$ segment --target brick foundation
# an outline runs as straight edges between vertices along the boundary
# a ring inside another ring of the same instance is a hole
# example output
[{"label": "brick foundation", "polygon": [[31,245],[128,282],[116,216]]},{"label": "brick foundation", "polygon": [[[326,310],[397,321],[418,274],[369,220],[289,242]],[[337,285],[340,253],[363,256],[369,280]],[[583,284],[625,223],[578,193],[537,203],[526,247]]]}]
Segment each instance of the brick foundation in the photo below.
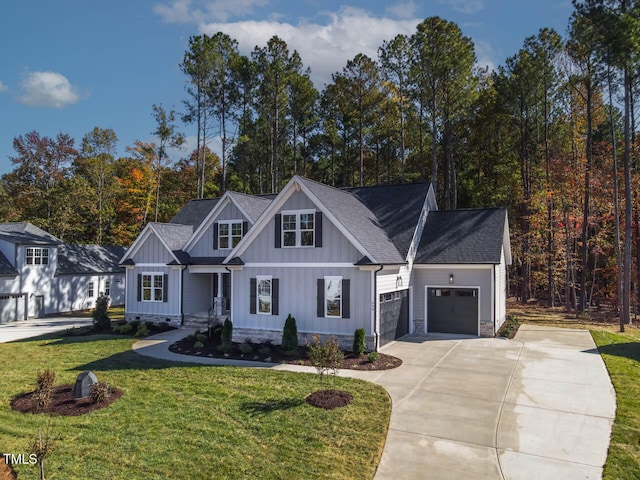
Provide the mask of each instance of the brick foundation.
[{"label": "brick foundation", "polygon": [[157,325],[163,324],[164,325],[169,325],[177,327],[181,326],[182,317],[179,315],[165,315],[143,314],[125,314],[125,321],[130,323],[135,321],[142,322],[151,322]]}]

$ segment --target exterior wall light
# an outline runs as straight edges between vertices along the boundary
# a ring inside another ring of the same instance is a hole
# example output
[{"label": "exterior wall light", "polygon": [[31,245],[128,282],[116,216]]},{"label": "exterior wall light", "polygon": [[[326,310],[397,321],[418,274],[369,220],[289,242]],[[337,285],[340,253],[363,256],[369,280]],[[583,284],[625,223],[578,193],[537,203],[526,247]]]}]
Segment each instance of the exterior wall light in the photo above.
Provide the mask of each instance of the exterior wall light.
[{"label": "exterior wall light", "polygon": [[449,284],[453,284],[454,282],[454,276],[455,275],[451,274],[449,276]]}]

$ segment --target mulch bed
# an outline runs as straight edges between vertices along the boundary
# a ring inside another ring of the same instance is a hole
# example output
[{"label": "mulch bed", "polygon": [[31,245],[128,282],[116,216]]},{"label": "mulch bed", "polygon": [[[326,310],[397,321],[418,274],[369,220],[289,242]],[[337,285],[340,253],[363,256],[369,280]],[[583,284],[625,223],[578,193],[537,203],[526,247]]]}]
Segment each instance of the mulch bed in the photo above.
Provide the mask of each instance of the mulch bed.
[{"label": "mulch bed", "polygon": [[13,469],[11,465],[6,464],[5,460],[3,455],[0,455],[0,480],[17,480],[17,475]]},{"label": "mulch bed", "polygon": [[305,399],[306,403],[313,406],[330,410],[348,405],[353,399],[352,395],[345,391],[333,390],[319,390],[308,395]]},{"label": "mulch bed", "polygon": [[99,403],[92,403],[90,398],[75,399],[73,393],[73,385],[62,385],[54,388],[49,406],[38,411],[35,406],[35,403],[31,392],[17,396],[11,402],[11,407],[15,410],[25,413],[47,413],[52,415],[75,416],[83,415],[108,406],[123,395],[123,391],[117,388],[111,387],[111,394],[109,398],[103,402]]},{"label": "mulch bed", "polygon": [[[189,336],[176,342],[169,347],[170,351],[175,353],[194,356],[274,363],[285,363],[297,365],[313,366],[307,355],[307,346],[299,347],[295,352],[286,352],[280,349],[278,345],[259,343],[252,343],[252,353],[241,353],[240,344],[234,343],[229,351],[225,353],[219,350],[219,343],[213,339],[208,339],[203,342],[204,346],[200,348],[195,348],[196,341],[193,337]],[[340,369],[367,370],[385,370],[398,367],[402,364],[402,360],[393,356],[379,353],[379,358],[374,362],[370,362],[366,354],[357,357],[350,352],[345,352],[345,358]]]}]

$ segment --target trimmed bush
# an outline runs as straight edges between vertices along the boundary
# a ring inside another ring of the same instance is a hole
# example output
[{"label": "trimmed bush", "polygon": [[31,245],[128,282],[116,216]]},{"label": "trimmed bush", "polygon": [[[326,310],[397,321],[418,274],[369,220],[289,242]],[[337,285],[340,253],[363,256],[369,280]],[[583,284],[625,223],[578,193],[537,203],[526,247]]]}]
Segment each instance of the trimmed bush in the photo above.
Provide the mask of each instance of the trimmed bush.
[{"label": "trimmed bush", "polygon": [[224,322],[222,331],[221,336],[221,346],[230,346],[232,342],[233,324],[228,317]]},{"label": "trimmed bush", "polygon": [[375,351],[373,351],[368,354],[368,358],[369,362],[374,363],[379,360],[379,353]]},{"label": "trimmed bush", "polygon": [[204,347],[204,343],[197,341],[196,343],[195,341],[194,348],[198,350],[205,348]]},{"label": "trimmed bush", "polygon": [[242,354],[248,355],[249,354],[253,352],[253,347],[251,344],[251,343],[245,341],[245,342],[240,345],[239,348]]},{"label": "trimmed bush", "polygon": [[147,328],[146,324],[140,324],[137,329],[135,335],[135,336],[139,338],[147,336],[149,332],[148,327]]},{"label": "trimmed bush", "polygon": [[354,336],[353,347],[353,352],[355,356],[361,356],[366,350],[365,330],[363,328],[359,328],[355,330]]},{"label": "trimmed bush", "polygon": [[289,314],[286,320],[284,325],[282,338],[281,345],[283,350],[288,351],[295,351],[298,347],[298,339],[296,321],[294,317]]},{"label": "trimmed bush", "polygon": [[96,301],[94,310],[92,314],[94,328],[97,330],[111,330],[111,322],[108,314],[108,310],[110,302],[110,297],[104,295],[100,295]]}]

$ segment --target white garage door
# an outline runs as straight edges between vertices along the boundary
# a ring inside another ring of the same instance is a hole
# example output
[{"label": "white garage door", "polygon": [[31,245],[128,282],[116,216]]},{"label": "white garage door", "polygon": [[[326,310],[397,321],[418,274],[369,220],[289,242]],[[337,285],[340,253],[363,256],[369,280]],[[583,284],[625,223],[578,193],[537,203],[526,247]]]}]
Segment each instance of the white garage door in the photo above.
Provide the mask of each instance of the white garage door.
[{"label": "white garage door", "polygon": [[26,320],[26,294],[0,294],[0,323],[6,323],[21,320]]}]

